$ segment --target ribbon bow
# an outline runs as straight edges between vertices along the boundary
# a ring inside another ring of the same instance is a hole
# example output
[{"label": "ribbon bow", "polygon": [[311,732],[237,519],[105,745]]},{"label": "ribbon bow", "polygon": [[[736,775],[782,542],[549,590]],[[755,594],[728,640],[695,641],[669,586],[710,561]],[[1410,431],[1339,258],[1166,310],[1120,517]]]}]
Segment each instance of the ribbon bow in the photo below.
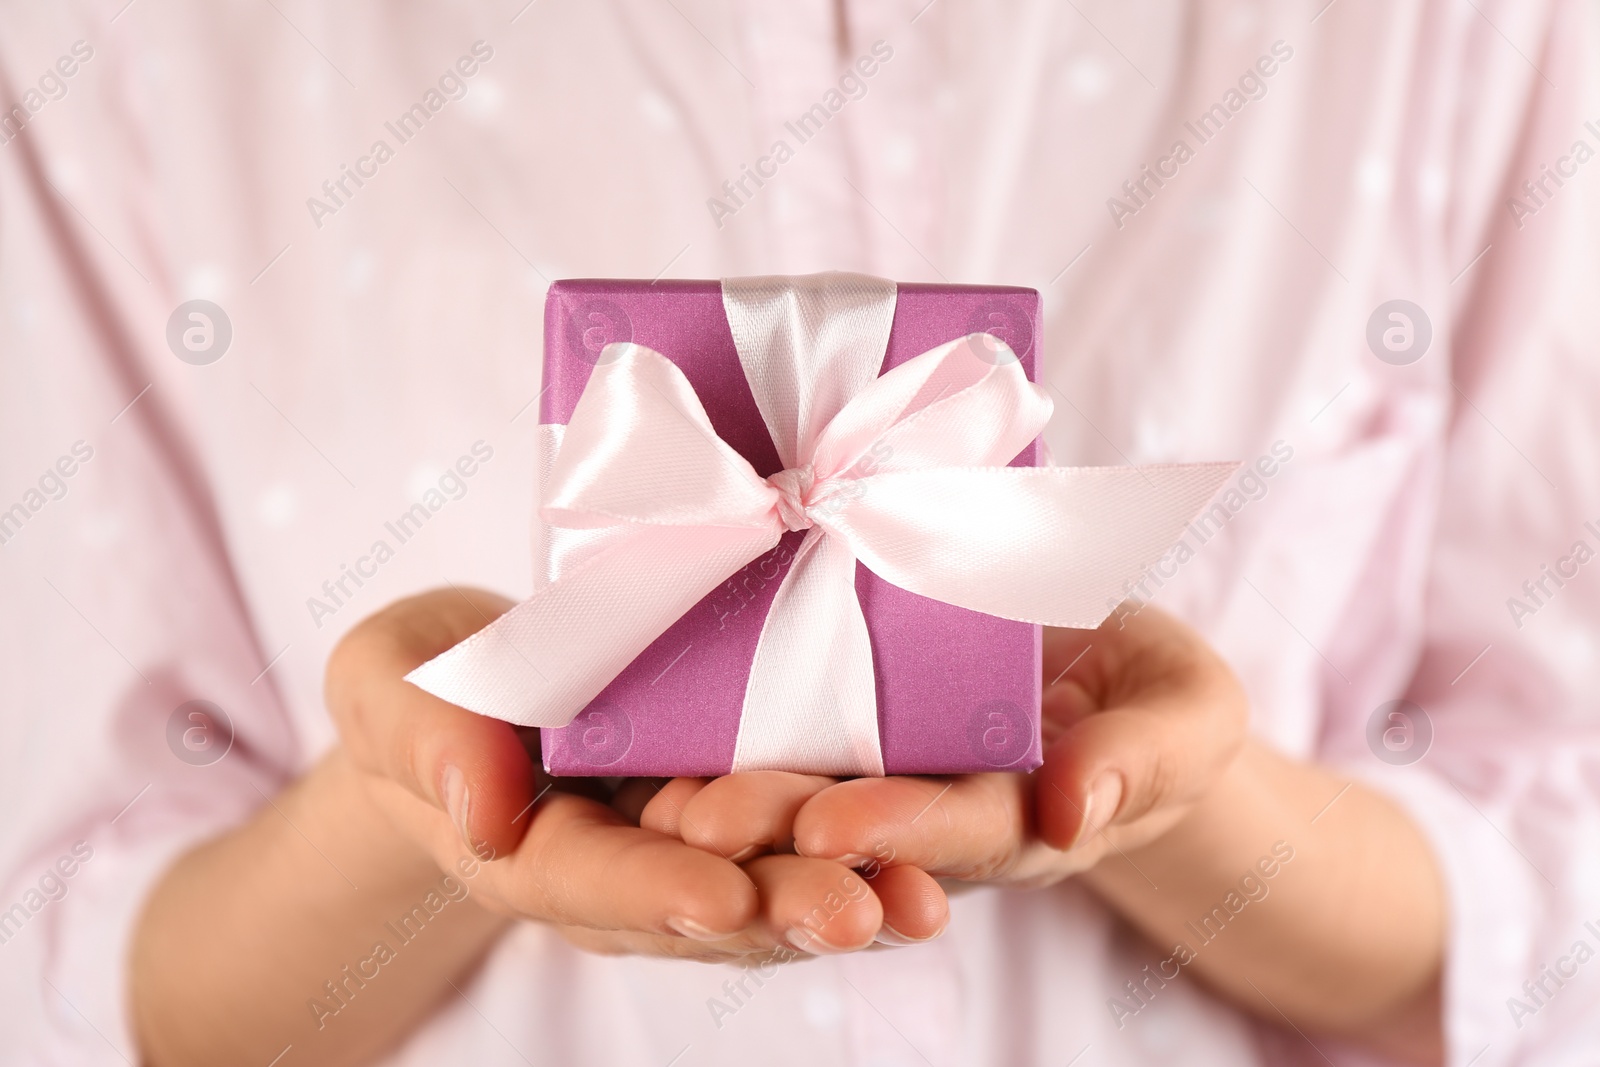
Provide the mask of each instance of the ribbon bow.
[{"label": "ribbon bow", "polygon": [[578,543],[553,581],[479,633],[413,671],[407,680],[456,705],[526,726],[564,726],[657,637],[729,576],[775,547],[786,531],[806,531],[763,625],[746,686],[733,770],[781,769],[838,775],[883,775],[871,646],[854,584],[857,560],[887,581],[923,596],[1013,620],[1071,628],[1098,626],[1121,595],[1124,581],[1166,549],[1235,466],[1228,464],[1071,468],[1006,466],[1045,428],[1053,406],[1003,341],[982,333],[948,341],[879,376],[895,307],[894,283],[855,274],[724,280],[723,299],[742,366],[785,469],[766,479],[717,435],[689,381],[668,358],[640,344],[607,345],[569,421],[544,489],[542,518]]}]

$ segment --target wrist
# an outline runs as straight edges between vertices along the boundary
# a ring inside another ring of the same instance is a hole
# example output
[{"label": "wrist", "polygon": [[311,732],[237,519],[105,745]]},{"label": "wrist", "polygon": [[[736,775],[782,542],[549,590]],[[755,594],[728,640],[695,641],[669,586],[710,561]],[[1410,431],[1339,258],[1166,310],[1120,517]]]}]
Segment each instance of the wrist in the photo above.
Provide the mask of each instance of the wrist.
[{"label": "wrist", "polygon": [[[420,1011],[489,948],[506,924],[475,901],[470,878],[443,871],[424,848],[392,824],[341,751],[335,750],[239,826],[181,856],[154,887],[138,924],[130,954],[129,1000],[143,1056],[152,1063],[207,1063],[238,1056],[241,1048],[265,1062],[286,1044],[316,1041],[326,1062],[360,1061],[413,1025]],[[367,976],[350,1012],[327,992],[330,983],[346,981],[347,966]],[[369,982],[374,944],[382,941],[399,961],[382,982]],[[408,938],[411,927],[438,925],[436,937]],[[327,1012],[307,1011],[308,997]]]},{"label": "wrist", "polygon": [[[1393,1035],[1409,1030],[1425,1047],[1438,1036],[1438,988],[1445,933],[1445,892],[1426,842],[1402,811],[1379,795],[1341,778],[1325,767],[1289,758],[1252,739],[1191,809],[1165,834],[1137,848],[1111,855],[1085,876],[1085,883],[1132,926],[1239,1005],[1268,1019],[1289,1018],[1296,1026],[1350,1037],[1388,1051],[1400,1048]],[[1373,856],[1387,857],[1382,867],[1371,864]],[[1260,990],[1274,990],[1269,1002]]]}]

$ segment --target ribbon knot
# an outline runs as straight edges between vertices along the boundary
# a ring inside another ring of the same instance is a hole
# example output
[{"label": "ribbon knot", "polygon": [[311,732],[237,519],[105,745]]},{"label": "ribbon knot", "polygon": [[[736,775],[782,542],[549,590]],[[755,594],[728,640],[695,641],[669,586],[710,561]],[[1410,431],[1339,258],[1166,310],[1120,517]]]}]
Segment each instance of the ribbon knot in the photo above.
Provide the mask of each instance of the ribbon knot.
[{"label": "ribbon knot", "polygon": [[765,479],[766,484],[778,492],[778,497],[775,506],[779,517],[787,530],[793,532],[809,529],[815,525],[809,514],[807,497],[811,493],[815,480],[814,469],[810,464],[802,468],[783,470]]}]

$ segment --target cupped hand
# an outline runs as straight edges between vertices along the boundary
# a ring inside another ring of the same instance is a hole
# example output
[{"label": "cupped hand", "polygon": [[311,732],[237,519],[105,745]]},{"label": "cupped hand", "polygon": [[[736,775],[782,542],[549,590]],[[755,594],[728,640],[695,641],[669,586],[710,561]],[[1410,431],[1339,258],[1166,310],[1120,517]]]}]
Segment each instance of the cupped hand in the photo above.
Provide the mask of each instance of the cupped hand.
[{"label": "cupped hand", "polygon": [[549,779],[537,765],[537,734],[448,704],[403,681],[410,670],[480,629],[512,605],[485,591],[448,589],[404,599],[356,625],[330,656],[325,695],[347,754],[369,794],[394,823],[447,873],[471,870],[470,893],[480,905],[503,915],[548,922],[577,944],[595,951],[723,960],[804,951],[846,950],[870,944],[882,921],[882,907],[860,875],[836,861],[792,855],[761,855],[741,864],[654,830],[638,826],[639,782],[628,783],[612,803],[592,781]]},{"label": "cupped hand", "polygon": [[[687,818],[675,823],[653,803],[642,822],[710,851],[741,857],[781,848],[863,869],[882,901],[887,923],[907,941],[924,940],[941,929],[946,906],[932,878],[1042,886],[1081,873],[1112,852],[1135,850],[1166,833],[1227,769],[1243,743],[1248,707],[1243,690],[1227,666],[1192,629],[1156,608],[1120,613],[1096,630],[1046,629],[1044,637],[1043,766],[1030,774],[992,773],[943,777],[917,776],[832,780],[769,772],[729,776],[706,784],[685,779],[665,789]],[[915,890],[922,912],[898,899],[901,889]]]},{"label": "cupped hand", "polygon": [[[640,815],[640,825],[680,839],[699,849],[743,863],[748,870],[767,863],[800,864],[827,862],[840,869],[858,871],[879,905],[879,925],[870,940],[893,946],[931,939],[941,933],[949,916],[944,894],[932,876],[913,865],[891,866],[853,854],[828,857],[796,855],[793,829],[801,809],[819,795],[840,787],[834,778],[774,771],[755,771],[708,779],[674,779],[649,798]],[[787,934],[787,942],[813,953],[836,953],[863,946],[845,942],[831,921],[837,898],[812,888],[797,895],[791,915],[800,915]]]}]

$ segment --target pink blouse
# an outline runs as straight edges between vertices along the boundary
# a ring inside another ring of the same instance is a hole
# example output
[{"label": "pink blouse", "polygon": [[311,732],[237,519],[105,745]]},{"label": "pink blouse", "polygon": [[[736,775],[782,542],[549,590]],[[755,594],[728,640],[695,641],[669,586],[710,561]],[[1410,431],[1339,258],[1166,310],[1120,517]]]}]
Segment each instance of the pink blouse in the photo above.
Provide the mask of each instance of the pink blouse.
[{"label": "pink blouse", "polygon": [[[550,279],[577,276],[701,277],[843,268],[896,278],[1025,284],[1044,293],[1054,458],[1075,464],[1241,459],[1247,466],[1182,552],[1154,564],[1140,591],[1199,625],[1247,682],[1260,738],[1394,795],[1431,838],[1451,893],[1445,1017],[1452,1065],[1571,1063],[1596,1047],[1600,933],[1600,421],[1594,208],[1600,141],[1590,5],[1543,0],[1072,2],[641,0],[432,4],[85,0],[0,7],[0,429],[0,813],[0,1060],[83,1064],[137,1060],[124,1005],[127,937],[152,880],[186,847],[243,819],[335,742],[319,691],[326,653],[354,621],[398,596],[451,581],[527,593],[542,295]],[[1131,1012],[1124,983],[1166,957],[1073,883],[1041,892],[979,889],[957,897],[948,935],[927,946],[786,967],[728,1013],[732,968],[586,955],[532,923],[505,938],[463,994],[420,1025],[391,1063],[1286,1063],[1359,1062],[1334,1042],[1255,1022],[1184,976]],[[385,526],[421,501],[429,515],[401,542]]]}]

